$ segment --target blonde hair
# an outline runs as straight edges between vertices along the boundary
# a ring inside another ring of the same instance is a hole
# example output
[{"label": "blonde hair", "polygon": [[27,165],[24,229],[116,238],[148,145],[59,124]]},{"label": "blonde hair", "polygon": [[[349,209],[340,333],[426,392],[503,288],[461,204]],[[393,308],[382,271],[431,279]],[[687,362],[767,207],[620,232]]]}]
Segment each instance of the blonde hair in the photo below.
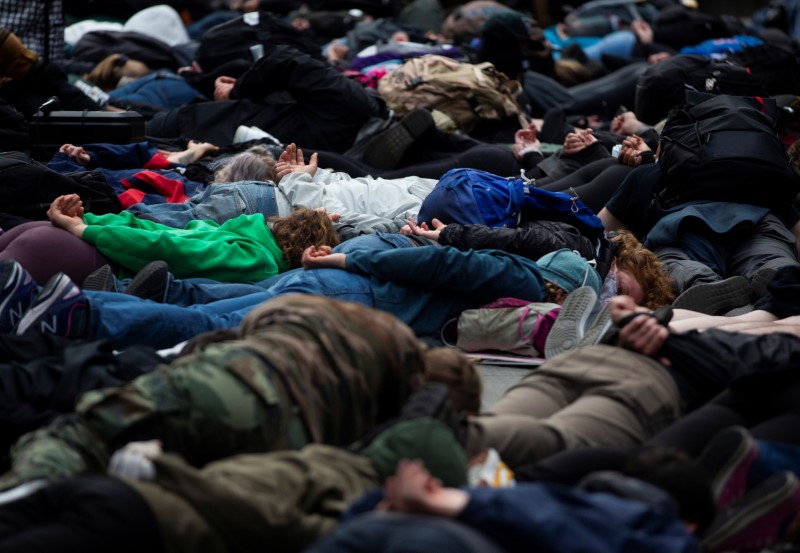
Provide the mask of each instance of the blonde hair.
[{"label": "blonde hair", "polygon": [[114,90],[118,86],[119,82],[122,77],[138,78],[150,74],[151,70],[147,65],[142,62],[130,59],[126,56],[119,54],[113,54],[108,56],[98,63],[90,73],[84,75],[83,79],[97,86],[107,92]]},{"label": "blonde hair", "polygon": [[301,267],[301,261],[304,250],[311,246],[319,247],[324,245],[333,246],[337,245],[340,240],[331,220],[326,212],[318,210],[306,209],[298,209],[285,216],[270,218],[271,230],[276,242],[283,252],[285,260],[291,268]]},{"label": "blonde hair", "polygon": [[216,171],[214,181],[218,183],[224,183],[244,181],[257,181],[262,182],[271,180],[272,172],[276,162],[275,158],[267,148],[261,145],[253,146],[242,152],[232,157],[223,167]]},{"label": "blonde hair", "polygon": [[662,264],[655,254],[643,246],[630,231],[619,231],[610,241],[618,245],[616,256],[616,268],[630,273],[641,286],[644,294],[643,306],[652,309],[669,304],[673,301],[674,295],[670,281]]}]

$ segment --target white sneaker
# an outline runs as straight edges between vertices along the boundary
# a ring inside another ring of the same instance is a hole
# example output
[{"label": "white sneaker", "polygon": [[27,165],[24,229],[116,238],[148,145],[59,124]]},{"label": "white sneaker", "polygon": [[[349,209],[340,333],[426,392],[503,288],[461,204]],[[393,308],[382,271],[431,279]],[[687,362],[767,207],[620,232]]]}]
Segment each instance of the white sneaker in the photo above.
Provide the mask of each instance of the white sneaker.
[{"label": "white sneaker", "polygon": [[250,126],[240,125],[237,129],[234,136],[233,143],[241,143],[261,139],[267,139],[277,145],[280,145],[280,141],[270,134],[255,126]]}]

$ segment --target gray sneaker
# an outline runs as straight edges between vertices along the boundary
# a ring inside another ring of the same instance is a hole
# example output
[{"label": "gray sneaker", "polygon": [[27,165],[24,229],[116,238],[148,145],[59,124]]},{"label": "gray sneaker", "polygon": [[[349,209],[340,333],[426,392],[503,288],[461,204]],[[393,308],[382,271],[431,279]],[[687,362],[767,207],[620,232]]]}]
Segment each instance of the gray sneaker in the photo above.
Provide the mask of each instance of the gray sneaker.
[{"label": "gray sneaker", "polygon": [[545,342],[545,358],[551,358],[563,352],[577,347],[584,335],[589,317],[597,301],[597,296],[592,288],[584,286],[576,289],[568,295]]},{"label": "gray sneaker", "polygon": [[671,306],[674,308],[685,309],[710,315],[722,315],[734,309],[750,304],[753,298],[753,291],[747,279],[741,276],[735,276],[717,282],[697,284],[689,288],[677,297]]}]

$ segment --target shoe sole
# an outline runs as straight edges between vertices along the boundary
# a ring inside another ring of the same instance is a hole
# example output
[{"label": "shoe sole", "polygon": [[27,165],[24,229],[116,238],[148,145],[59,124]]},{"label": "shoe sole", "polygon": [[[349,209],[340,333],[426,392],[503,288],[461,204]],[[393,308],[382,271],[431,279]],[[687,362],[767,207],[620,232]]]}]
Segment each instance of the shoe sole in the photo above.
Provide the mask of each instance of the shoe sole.
[{"label": "shoe sole", "polygon": [[[697,461],[698,465],[704,468],[712,479],[712,491],[713,497],[719,509],[725,508],[740,498],[741,494],[734,496],[724,493],[726,485],[730,483],[732,475],[749,454],[753,456],[747,467],[749,468],[756,456],[753,440],[744,428],[732,428],[714,438],[707,449],[700,456]],[[712,467],[717,467],[715,471]]]},{"label": "shoe sole", "polygon": [[596,294],[590,287],[580,287],[568,295],[545,342],[545,358],[548,359],[577,346],[584,335],[583,331],[587,320],[597,300]]},{"label": "shoe sole", "polygon": [[16,334],[20,335],[26,332],[31,326],[36,321],[42,316],[63,293],[68,288],[75,285],[67,276],[62,274],[55,283],[45,287],[36,302],[36,304],[31,306],[19,323],[16,330]]},{"label": "shoe sole", "polygon": [[113,272],[109,265],[105,265],[85,278],[82,284],[82,288],[85,290],[112,292],[116,292],[115,277]]},{"label": "shoe sole", "polygon": [[753,292],[749,282],[744,277],[735,276],[722,281],[694,285],[681,294],[672,304],[672,308],[686,309],[710,315],[718,315],[749,304],[752,300]]},{"label": "shoe sole", "polygon": [[773,268],[763,268],[758,270],[757,270],[751,281],[751,286],[756,298],[760,298],[766,295],[768,285],[777,272],[777,269]]},{"label": "shoe sole", "polygon": [[418,109],[411,112],[395,125],[380,134],[381,140],[368,148],[363,155],[363,161],[367,164],[378,169],[390,169],[395,167],[405,153],[409,146],[427,130],[434,126],[432,116],[426,109]]},{"label": "shoe sole", "polygon": [[606,305],[595,317],[583,337],[578,344],[577,348],[598,344],[609,329],[611,328],[612,324],[610,309],[610,305]]},{"label": "shoe sole", "polygon": [[[169,275],[168,274],[168,265],[162,261],[156,261],[150,263],[141,269],[135,276],[123,291],[124,294],[131,295],[144,299],[148,299],[160,303],[164,302]],[[157,294],[153,294],[154,285],[151,281],[157,274],[159,278]]]},{"label": "shoe sole", "polygon": [[[748,526],[791,497],[797,491],[798,480],[792,473],[786,472],[779,475],[783,478],[773,477],[752,490],[762,492],[759,497],[752,496],[743,498],[734,509],[741,509],[740,513],[732,516],[717,527],[712,529],[703,537],[701,544],[704,551],[714,551],[727,540],[735,536],[740,531]],[[764,485],[769,484],[769,489]]]}]

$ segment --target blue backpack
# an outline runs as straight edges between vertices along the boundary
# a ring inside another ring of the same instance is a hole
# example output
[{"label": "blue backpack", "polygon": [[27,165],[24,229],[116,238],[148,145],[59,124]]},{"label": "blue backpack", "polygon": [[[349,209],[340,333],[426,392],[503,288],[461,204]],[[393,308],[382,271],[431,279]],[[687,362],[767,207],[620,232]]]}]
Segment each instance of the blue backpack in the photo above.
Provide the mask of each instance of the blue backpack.
[{"label": "blue backpack", "polygon": [[430,226],[434,217],[446,224],[479,224],[491,227],[502,227],[515,228],[521,220],[540,220],[559,221],[573,225],[589,238],[597,238],[605,231],[602,222],[576,195],[548,191],[528,185],[522,178],[510,179],[479,170],[458,168],[448,171],[438,182],[423,202],[417,218],[418,225],[424,222]]}]

